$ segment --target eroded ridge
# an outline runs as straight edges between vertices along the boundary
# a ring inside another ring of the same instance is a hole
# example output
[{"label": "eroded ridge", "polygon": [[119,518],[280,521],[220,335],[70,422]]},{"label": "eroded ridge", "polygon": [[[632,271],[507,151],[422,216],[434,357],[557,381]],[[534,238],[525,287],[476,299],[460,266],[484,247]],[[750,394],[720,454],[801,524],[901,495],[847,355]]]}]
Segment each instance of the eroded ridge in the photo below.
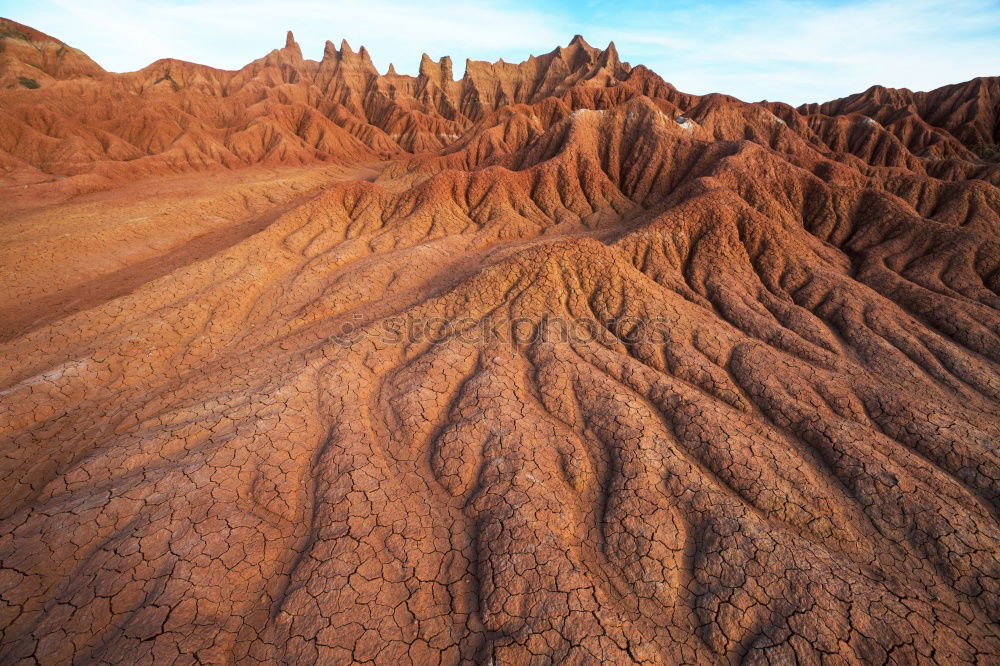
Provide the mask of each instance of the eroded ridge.
[{"label": "eroded ridge", "polygon": [[[815,108],[682,95],[645,68],[628,66],[580,41],[527,64],[475,65],[462,82],[452,81],[449,62],[423,62],[418,84],[381,76],[360,101],[336,74],[313,98],[362,107],[372,126],[390,127],[382,95],[460,135],[435,144],[415,130],[388,157],[365,149],[336,158],[356,166],[240,183],[202,205],[221,215],[222,242],[187,250],[190,237],[164,245],[170,266],[21,331],[0,348],[0,663],[990,663],[1000,659],[1000,198],[996,164],[973,154],[968,137],[951,133],[929,96],[860,97]],[[252,81],[265,100],[321,79],[331,64],[297,65],[289,45],[224,81]],[[121,203],[117,196],[51,205],[56,230]],[[172,77],[175,95],[215,94],[205,78]],[[910,103],[912,112],[895,125],[869,105]],[[368,61],[345,46],[326,55],[365,73]],[[106,268],[136,275],[151,251]],[[201,209],[188,201],[171,215],[199,218]],[[18,235],[3,250],[24,257]],[[972,86],[978,101],[994,89]]]}]

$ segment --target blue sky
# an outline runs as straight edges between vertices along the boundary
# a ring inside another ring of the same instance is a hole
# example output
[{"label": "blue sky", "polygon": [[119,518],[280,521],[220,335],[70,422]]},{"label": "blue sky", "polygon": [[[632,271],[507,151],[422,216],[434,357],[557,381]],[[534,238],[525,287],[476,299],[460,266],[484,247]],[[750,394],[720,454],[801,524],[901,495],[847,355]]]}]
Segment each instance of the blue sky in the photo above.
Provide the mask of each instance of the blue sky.
[{"label": "blue sky", "polygon": [[376,65],[383,71],[391,61],[401,73],[415,73],[421,52],[454,58],[456,77],[462,74],[465,58],[517,61],[568,42],[576,32],[601,48],[613,39],[623,59],[649,66],[682,90],[690,93],[724,92],[747,100],[822,101],[857,92],[875,84],[924,90],[982,75],[1000,75],[1000,0],[856,0],[849,2],[794,2],[787,0],[715,0],[708,2],[634,2],[506,1],[471,3],[388,0],[146,0],[0,0],[0,15],[33,26],[87,52],[104,67],[117,72],[138,69],[161,57],[175,57],[224,68],[237,68],[283,43],[285,30],[292,29],[307,58],[319,59],[325,39],[367,46]]}]

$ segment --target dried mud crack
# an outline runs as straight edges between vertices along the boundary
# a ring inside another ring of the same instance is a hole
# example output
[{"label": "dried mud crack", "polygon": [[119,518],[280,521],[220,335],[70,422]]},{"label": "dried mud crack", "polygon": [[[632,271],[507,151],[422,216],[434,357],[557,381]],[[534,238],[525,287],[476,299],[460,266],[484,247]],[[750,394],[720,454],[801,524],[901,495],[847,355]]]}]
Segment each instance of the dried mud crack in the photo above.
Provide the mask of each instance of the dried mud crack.
[{"label": "dried mud crack", "polygon": [[[994,663],[1000,652],[1000,169],[970,148],[995,136],[1000,79],[981,79],[927,94],[875,89],[846,100],[801,107],[689,95],[581,40],[519,65],[470,63],[465,78],[453,81],[450,61],[423,60],[418,78],[376,73],[366,52],[328,46],[322,62],[303,60],[294,40],[236,73],[168,60],[131,74],[109,74],[51,38],[21,26],[5,52],[47,68],[38,90],[0,91],[0,154],[11,204],[0,217],[4,320],[0,345],[0,663]],[[94,103],[71,112],[65,101],[81,94]]]}]

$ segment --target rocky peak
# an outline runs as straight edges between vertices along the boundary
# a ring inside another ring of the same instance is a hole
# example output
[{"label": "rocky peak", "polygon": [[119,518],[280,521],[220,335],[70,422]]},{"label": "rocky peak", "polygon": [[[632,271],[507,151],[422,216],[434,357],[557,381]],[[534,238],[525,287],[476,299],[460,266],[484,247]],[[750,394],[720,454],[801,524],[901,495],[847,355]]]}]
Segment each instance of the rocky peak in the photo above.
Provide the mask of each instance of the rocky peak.
[{"label": "rocky peak", "polygon": [[84,76],[94,78],[104,76],[107,72],[81,51],[67,45],[63,42],[42,32],[8,19],[0,18],[0,57],[6,57],[0,66],[0,84],[6,86],[10,84],[16,85],[20,78],[36,80],[41,83],[48,79],[66,79]]},{"label": "rocky peak", "polygon": [[452,62],[450,56],[443,56],[440,60],[436,62],[429,57],[425,52],[421,57],[419,68],[419,75],[440,85],[444,85],[453,81]]}]

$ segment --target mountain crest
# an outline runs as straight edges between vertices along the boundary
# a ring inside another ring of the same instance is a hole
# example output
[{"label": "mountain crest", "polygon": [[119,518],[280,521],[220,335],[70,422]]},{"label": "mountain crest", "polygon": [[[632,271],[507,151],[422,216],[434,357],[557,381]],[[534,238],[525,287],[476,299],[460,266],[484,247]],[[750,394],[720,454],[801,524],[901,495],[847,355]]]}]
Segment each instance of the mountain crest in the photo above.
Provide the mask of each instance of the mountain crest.
[{"label": "mountain crest", "polygon": [[366,49],[325,42],[322,61],[305,60],[290,31],[283,46],[233,72],[166,58],[130,74],[107,73],[46,35],[4,23],[0,44],[0,138],[0,664],[473,664],[1000,664],[1000,162],[974,142],[996,139],[1000,79],[978,80],[921,94],[881,89],[807,108],[681,93],[647,68],[620,63],[614,43],[599,51],[581,38],[524,61],[468,62],[466,76],[454,81],[451,58],[421,56],[418,75],[378,74]]},{"label": "mountain crest", "polygon": [[444,56],[438,61],[434,61],[427,53],[422,54],[419,66],[419,76],[435,82],[440,85],[444,85],[453,81],[452,66],[452,62],[450,56]]},{"label": "mountain crest", "polygon": [[20,86],[20,80],[37,81],[41,84],[51,81],[83,77],[102,78],[106,71],[82,52],[40,31],[5,18],[0,18],[0,86]]}]

